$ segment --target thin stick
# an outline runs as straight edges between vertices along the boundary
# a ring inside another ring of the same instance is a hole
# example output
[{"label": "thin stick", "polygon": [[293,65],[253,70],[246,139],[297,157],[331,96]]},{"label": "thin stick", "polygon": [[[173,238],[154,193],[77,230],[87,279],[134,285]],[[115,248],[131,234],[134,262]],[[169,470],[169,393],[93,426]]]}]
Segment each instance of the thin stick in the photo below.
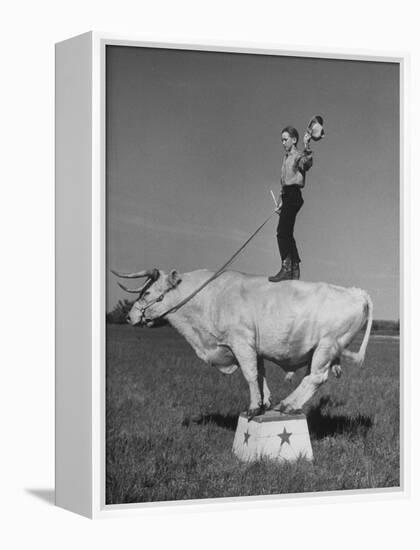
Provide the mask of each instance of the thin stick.
[{"label": "thin stick", "polygon": [[270,190],[274,203],[276,208],[278,208],[278,204],[274,194],[272,190]]}]

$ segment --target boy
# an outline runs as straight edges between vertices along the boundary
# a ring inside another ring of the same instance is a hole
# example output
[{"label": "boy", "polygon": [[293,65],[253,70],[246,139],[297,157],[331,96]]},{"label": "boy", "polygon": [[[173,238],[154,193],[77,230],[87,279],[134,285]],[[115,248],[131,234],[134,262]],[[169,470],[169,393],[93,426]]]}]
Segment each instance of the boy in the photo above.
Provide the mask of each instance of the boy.
[{"label": "boy", "polygon": [[270,282],[280,282],[280,281],[300,278],[300,259],[293,234],[296,216],[303,204],[301,189],[304,187],[306,173],[311,167],[313,163],[312,152],[309,145],[312,135],[307,131],[304,136],[304,148],[303,153],[296,148],[299,138],[298,130],[291,126],[287,126],[282,130],[281,139],[286,153],[283,160],[281,171],[281,190],[278,201],[276,211],[280,215],[277,230],[277,240],[282,263],[281,270],[275,275],[268,278]]}]

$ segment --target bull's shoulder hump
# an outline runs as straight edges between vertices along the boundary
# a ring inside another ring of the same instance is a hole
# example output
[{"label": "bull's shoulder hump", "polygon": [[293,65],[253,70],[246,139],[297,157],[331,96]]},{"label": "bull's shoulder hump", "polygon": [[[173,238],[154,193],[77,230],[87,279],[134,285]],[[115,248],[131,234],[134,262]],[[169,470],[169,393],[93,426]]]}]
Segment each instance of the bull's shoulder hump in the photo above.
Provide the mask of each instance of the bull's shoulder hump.
[{"label": "bull's shoulder hump", "polygon": [[199,269],[201,270],[197,270],[190,272],[186,272],[182,274],[182,278],[186,281],[193,282],[201,282],[213,276],[215,272],[207,269]]}]

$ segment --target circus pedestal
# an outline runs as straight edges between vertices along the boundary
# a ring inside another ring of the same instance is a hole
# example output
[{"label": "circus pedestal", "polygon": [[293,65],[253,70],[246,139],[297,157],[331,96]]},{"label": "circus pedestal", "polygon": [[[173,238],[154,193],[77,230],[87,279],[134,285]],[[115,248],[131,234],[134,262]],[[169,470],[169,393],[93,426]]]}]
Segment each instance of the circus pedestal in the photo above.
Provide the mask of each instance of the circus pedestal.
[{"label": "circus pedestal", "polygon": [[305,414],[286,415],[275,411],[268,411],[266,414],[254,417],[250,422],[244,412],[240,414],[233,444],[233,452],[240,459],[244,461],[254,461],[264,457],[280,461],[294,461],[301,457],[312,460],[313,456],[310,438]]}]

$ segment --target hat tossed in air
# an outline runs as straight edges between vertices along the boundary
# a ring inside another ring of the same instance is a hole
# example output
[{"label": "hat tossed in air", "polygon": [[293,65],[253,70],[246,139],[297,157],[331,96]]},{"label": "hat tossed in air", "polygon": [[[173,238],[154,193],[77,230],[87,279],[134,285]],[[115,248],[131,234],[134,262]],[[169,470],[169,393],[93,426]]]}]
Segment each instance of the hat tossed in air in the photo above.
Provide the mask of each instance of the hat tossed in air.
[{"label": "hat tossed in air", "polygon": [[311,137],[314,141],[318,141],[322,139],[325,135],[325,134],[323,126],[324,122],[322,117],[320,115],[316,115],[311,118],[311,119],[308,125],[307,131],[311,136]]}]

